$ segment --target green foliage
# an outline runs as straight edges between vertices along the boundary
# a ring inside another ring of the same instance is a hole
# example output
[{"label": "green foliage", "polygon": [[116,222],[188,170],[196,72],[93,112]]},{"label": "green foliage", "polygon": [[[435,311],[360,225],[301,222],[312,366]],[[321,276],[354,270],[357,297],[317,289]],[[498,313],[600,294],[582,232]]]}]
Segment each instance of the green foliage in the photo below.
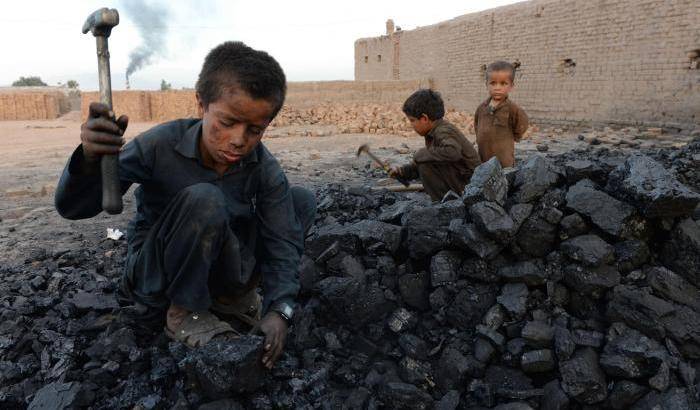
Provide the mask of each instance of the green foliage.
[{"label": "green foliage", "polygon": [[171,83],[166,82],[163,78],[161,82],[160,89],[162,91],[167,91],[172,90],[172,86]]},{"label": "green foliage", "polygon": [[66,85],[68,88],[75,89],[79,88],[79,84],[77,81],[73,80],[68,80],[66,83]]},{"label": "green foliage", "polygon": [[26,77],[21,76],[20,79],[12,83],[12,86],[18,87],[29,86],[47,86],[47,84],[42,81],[40,77],[36,76],[32,76]]}]

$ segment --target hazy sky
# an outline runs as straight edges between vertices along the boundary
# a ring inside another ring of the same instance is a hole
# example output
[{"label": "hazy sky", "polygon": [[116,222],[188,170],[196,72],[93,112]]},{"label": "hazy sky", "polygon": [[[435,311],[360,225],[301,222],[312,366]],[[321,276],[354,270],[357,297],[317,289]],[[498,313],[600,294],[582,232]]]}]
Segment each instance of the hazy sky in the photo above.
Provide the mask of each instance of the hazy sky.
[{"label": "hazy sky", "polygon": [[[139,29],[145,29],[148,33],[164,32],[164,45],[155,56],[152,63],[131,76],[132,89],[156,89],[163,78],[177,88],[193,86],[205,55],[212,47],[226,40],[240,40],[255,48],[266,50],[280,62],[290,81],[353,79],[354,67],[354,42],[357,38],[384,35],[386,19],[391,18],[405,30],[432,24],[468,13],[512,3],[517,0],[444,1],[406,0],[361,0],[333,1],[329,0],[247,1],[204,0],[198,1],[101,1],[87,0],[75,1],[23,0],[3,3],[0,25],[0,86],[7,86],[21,76],[37,75],[52,86],[70,79],[78,80],[83,90],[97,89],[97,73],[94,37],[80,33],[82,25],[92,11],[105,6],[119,9],[121,22],[114,29],[110,38],[111,63],[114,89],[123,89],[130,52],[143,42]],[[138,23],[146,14],[142,4],[166,10],[165,23],[156,26]]]}]

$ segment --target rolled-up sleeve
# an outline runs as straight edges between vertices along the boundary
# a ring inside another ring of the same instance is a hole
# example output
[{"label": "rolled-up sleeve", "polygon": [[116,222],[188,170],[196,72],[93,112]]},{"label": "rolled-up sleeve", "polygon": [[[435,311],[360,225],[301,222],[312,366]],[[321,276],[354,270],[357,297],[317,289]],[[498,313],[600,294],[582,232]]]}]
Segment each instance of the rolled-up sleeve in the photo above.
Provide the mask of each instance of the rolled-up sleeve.
[{"label": "rolled-up sleeve", "polygon": [[[56,208],[60,215],[68,219],[83,219],[92,217],[102,212],[102,189],[101,172],[99,163],[87,170],[84,164],[85,159],[82,146],[80,144],[73,153],[63,171],[58,183],[54,199]],[[119,176],[121,183],[121,191],[122,195],[126,192],[132,183],[142,183],[148,179],[151,173],[152,157],[154,153],[145,153],[138,138],[136,138],[125,145],[119,155]]]},{"label": "rolled-up sleeve", "polygon": [[262,185],[257,196],[257,217],[259,221],[260,243],[262,251],[260,257],[259,264],[263,278],[264,310],[268,309],[273,302],[283,302],[293,305],[300,288],[298,269],[301,255],[303,251],[303,237],[301,225],[296,216],[291,191],[286,177],[277,163],[266,166],[266,173],[267,177],[262,179]]}]

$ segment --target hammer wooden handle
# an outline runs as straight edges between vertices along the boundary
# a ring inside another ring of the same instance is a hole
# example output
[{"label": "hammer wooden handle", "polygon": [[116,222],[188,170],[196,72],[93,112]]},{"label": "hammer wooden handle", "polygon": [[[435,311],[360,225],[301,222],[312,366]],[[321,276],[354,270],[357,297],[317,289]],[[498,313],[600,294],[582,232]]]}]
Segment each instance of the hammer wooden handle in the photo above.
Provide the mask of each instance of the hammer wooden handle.
[{"label": "hammer wooden handle", "polygon": [[[102,207],[104,211],[110,214],[119,214],[123,211],[123,206],[121,194],[121,186],[119,176],[119,162],[118,155],[103,155],[101,159],[102,201]],[[113,108],[112,102],[111,81],[108,44],[106,36],[96,36],[99,79],[100,101],[112,110]]]}]

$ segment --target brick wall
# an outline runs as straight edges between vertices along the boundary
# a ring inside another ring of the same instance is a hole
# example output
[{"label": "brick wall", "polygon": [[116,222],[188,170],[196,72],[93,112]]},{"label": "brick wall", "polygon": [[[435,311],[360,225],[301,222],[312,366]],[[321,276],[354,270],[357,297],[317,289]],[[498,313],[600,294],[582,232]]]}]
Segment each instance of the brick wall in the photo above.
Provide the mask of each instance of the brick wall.
[{"label": "brick wall", "polygon": [[33,120],[54,119],[69,111],[69,100],[64,92],[47,88],[37,88],[24,89],[18,88],[6,88],[0,89],[0,120]]},{"label": "brick wall", "polygon": [[[513,98],[534,118],[543,122],[570,122],[662,125],[690,129],[700,124],[700,70],[692,55],[700,49],[700,2],[696,0],[534,0],[462,16],[435,25],[373,38],[360,39],[355,42],[355,80],[390,80],[398,70],[400,80],[431,78],[433,86],[441,91],[448,104],[456,108],[472,111],[487,96],[481,66],[498,59],[521,62]],[[398,42],[397,59],[390,54],[380,62],[371,56],[385,52]],[[371,57],[365,62],[364,55]]]},{"label": "brick wall", "polygon": [[[286,105],[297,107],[308,107],[332,103],[402,103],[415,89],[428,86],[427,82],[419,80],[407,80],[405,81],[338,81],[316,82],[292,82],[288,84],[288,89]],[[113,91],[113,98],[114,111],[119,115],[127,114],[131,121],[140,122],[148,121],[161,122],[179,118],[194,117],[198,115],[195,94],[194,90],[162,91],[132,91]],[[89,103],[95,101],[99,101],[98,92],[83,92],[81,106],[83,120],[87,118]]]}]

